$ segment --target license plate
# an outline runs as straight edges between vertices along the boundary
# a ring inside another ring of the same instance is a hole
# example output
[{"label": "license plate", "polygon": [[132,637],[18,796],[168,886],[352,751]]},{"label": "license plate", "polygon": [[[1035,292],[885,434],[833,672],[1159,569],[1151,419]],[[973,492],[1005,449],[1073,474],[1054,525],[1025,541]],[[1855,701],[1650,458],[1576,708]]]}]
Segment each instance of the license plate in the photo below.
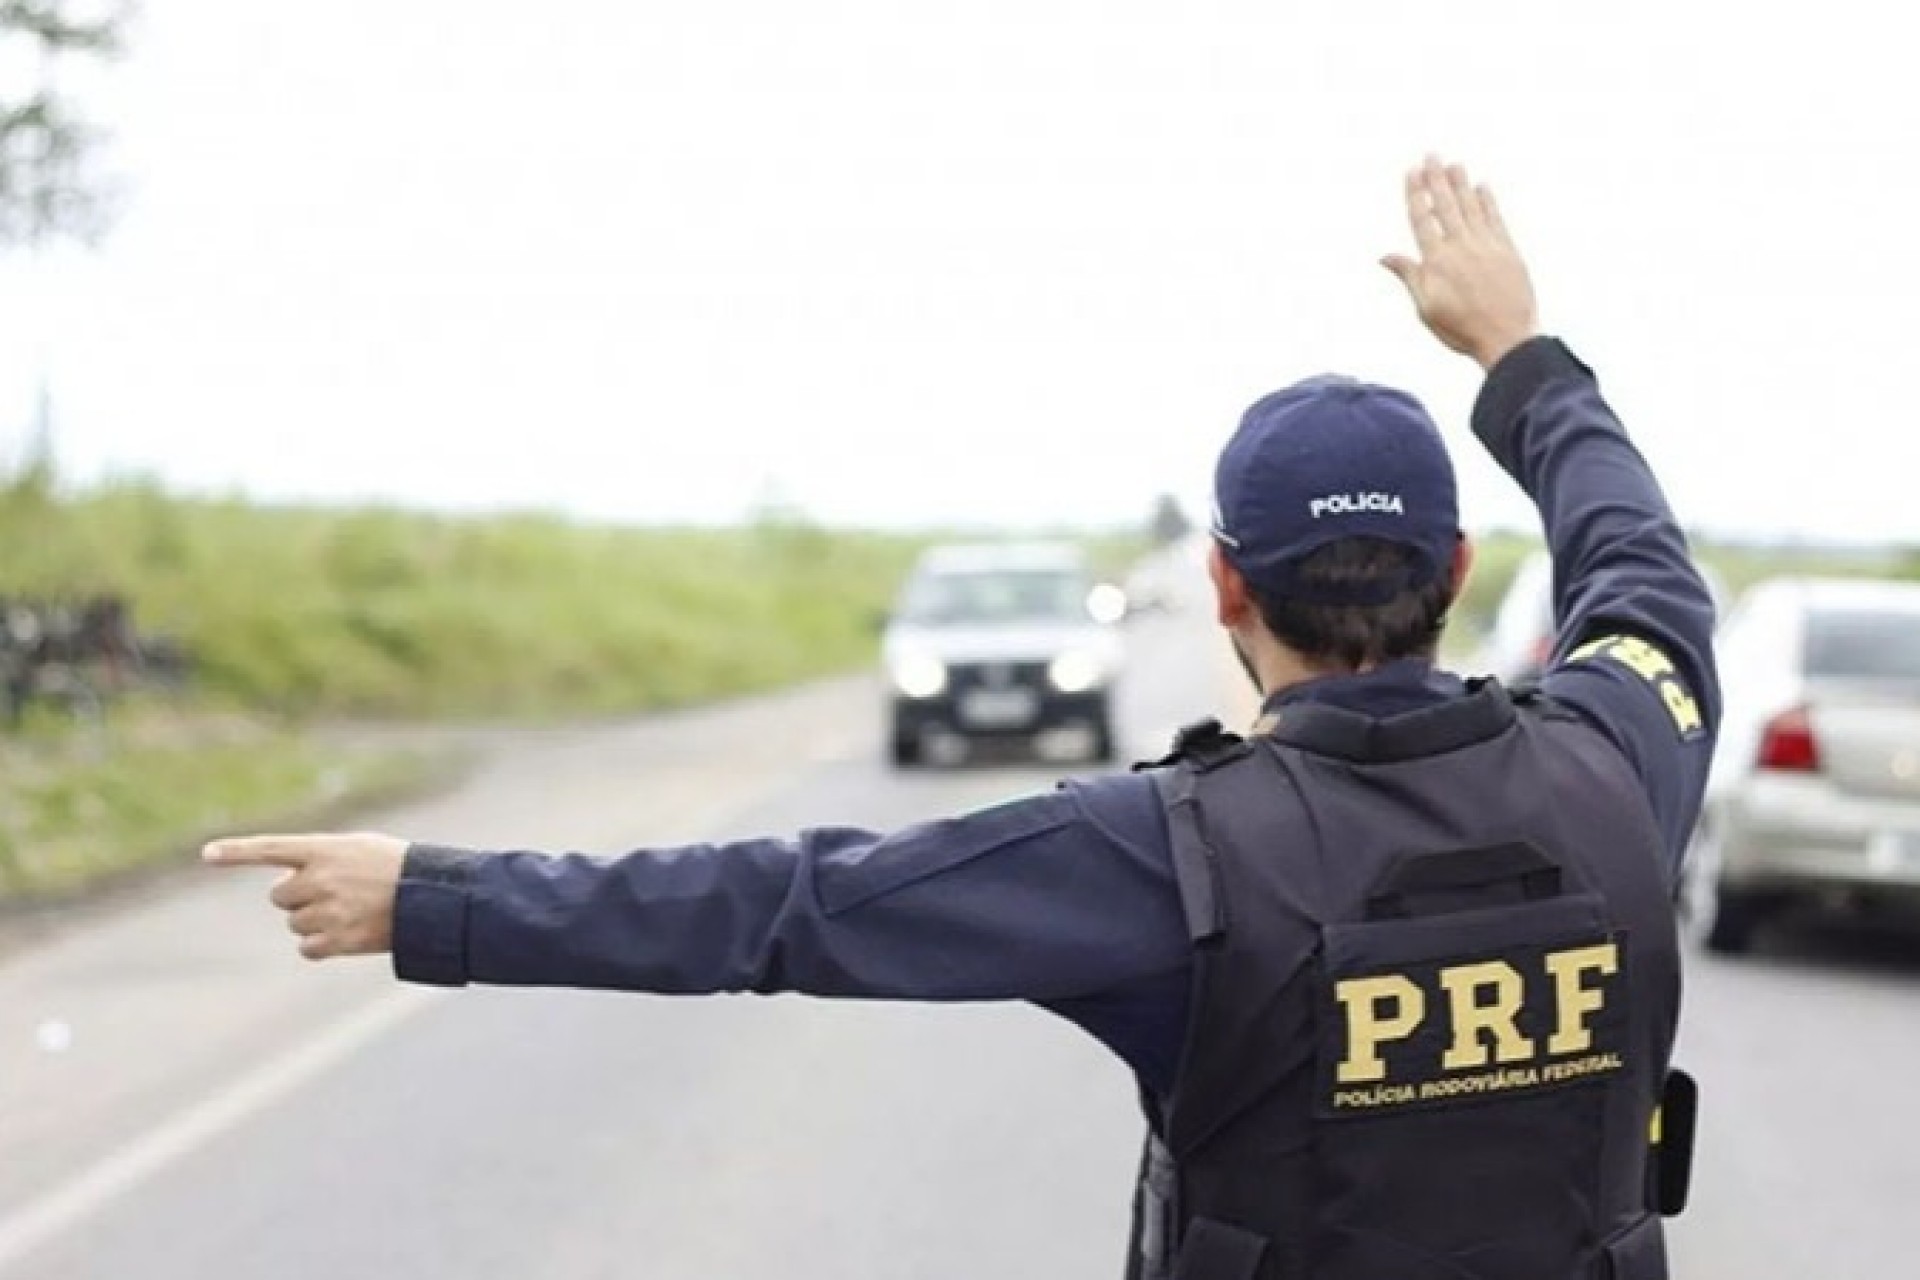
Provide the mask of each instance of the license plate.
[{"label": "license plate", "polygon": [[1031,690],[1014,688],[974,690],[963,696],[959,707],[961,718],[969,725],[975,727],[1011,727],[1031,723],[1037,711],[1037,699]]}]

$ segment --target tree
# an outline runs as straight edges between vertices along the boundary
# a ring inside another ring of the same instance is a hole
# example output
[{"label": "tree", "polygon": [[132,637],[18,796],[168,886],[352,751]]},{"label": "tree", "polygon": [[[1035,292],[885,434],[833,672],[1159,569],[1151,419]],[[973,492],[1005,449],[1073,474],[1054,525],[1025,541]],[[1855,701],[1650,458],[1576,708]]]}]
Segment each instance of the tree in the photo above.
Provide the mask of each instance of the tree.
[{"label": "tree", "polygon": [[1192,524],[1177,499],[1172,494],[1162,493],[1156,500],[1149,527],[1149,535],[1156,544],[1165,545],[1179,541],[1192,532]]},{"label": "tree", "polygon": [[92,165],[100,137],[55,85],[54,68],[62,56],[107,57],[119,53],[129,11],[126,0],[105,0],[91,5],[75,0],[0,0],[0,68],[39,66],[38,85],[0,83],[0,247],[10,244],[38,244],[60,235],[92,240],[103,230],[107,215],[102,184]]}]

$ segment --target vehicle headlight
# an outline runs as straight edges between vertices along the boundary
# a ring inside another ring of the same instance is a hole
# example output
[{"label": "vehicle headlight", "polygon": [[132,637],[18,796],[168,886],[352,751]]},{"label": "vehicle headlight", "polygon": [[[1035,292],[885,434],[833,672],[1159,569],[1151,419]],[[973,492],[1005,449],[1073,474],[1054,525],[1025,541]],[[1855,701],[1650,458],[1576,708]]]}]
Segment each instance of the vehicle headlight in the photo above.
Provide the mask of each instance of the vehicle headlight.
[{"label": "vehicle headlight", "polygon": [[1092,654],[1082,651],[1069,651],[1058,656],[1049,664],[1048,673],[1049,680],[1056,690],[1065,693],[1076,693],[1091,690],[1104,682],[1106,674],[1103,664]]},{"label": "vehicle headlight", "polygon": [[945,665],[936,659],[922,655],[907,655],[896,660],[892,666],[892,675],[896,688],[907,697],[919,699],[936,696],[946,688],[948,676]]},{"label": "vehicle headlight", "polygon": [[1086,603],[1089,614],[1097,621],[1106,624],[1114,623],[1123,619],[1127,613],[1128,601],[1126,591],[1110,583],[1101,583],[1090,590]]}]

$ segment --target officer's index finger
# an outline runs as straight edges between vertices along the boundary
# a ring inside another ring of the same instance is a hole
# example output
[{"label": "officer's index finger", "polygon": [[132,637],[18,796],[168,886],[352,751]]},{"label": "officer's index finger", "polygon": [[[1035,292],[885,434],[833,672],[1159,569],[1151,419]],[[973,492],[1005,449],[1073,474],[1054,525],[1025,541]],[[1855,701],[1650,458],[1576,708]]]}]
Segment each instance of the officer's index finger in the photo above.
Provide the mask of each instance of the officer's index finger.
[{"label": "officer's index finger", "polygon": [[271,866],[297,870],[304,867],[319,850],[320,837],[267,835],[263,836],[227,838],[213,841],[204,846],[201,856],[209,863],[226,866]]}]

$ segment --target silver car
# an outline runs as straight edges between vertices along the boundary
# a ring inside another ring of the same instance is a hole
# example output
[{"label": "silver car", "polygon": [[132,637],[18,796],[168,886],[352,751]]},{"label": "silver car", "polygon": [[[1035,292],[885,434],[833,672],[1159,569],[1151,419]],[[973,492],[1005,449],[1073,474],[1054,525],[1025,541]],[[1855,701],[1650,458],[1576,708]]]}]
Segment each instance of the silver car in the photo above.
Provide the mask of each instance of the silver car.
[{"label": "silver car", "polygon": [[[1553,563],[1549,552],[1536,549],[1521,560],[1501,598],[1488,633],[1472,663],[1476,673],[1494,676],[1509,686],[1541,675],[1550,659],[1558,638],[1553,596]],[[1712,596],[1717,617],[1724,614],[1727,597],[1724,581],[1710,566],[1696,562],[1695,566]]]},{"label": "silver car", "polygon": [[1727,706],[1702,814],[1692,845],[1682,905],[1698,938],[1711,950],[1732,954],[1748,949],[1758,928],[1787,905],[1809,901],[1840,908],[1920,906],[1920,583],[1867,580],[1777,579],[1754,587],[1724,624],[1716,644]]}]

